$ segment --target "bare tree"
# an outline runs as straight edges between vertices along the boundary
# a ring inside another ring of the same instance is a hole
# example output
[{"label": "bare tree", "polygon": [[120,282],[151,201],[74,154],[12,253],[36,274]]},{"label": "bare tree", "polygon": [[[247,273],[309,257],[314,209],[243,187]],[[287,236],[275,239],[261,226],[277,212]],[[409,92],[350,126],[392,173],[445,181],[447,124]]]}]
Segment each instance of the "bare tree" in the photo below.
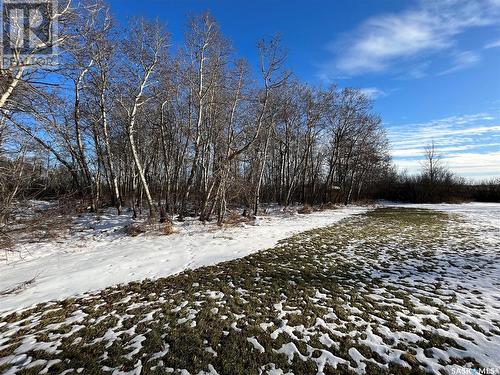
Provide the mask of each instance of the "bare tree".
[{"label": "bare tree", "polygon": [[440,155],[436,151],[434,140],[430,145],[426,146],[424,150],[424,156],[425,158],[422,166],[423,170],[423,176],[428,179],[431,184],[437,182],[443,175],[444,169]]},{"label": "bare tree", "polygon": [[156,209],[143,166],[138,153],[135,136],[136,130],[138,112],[143,104],[148,100],[147,95],[156,78],[155,75],[162,60],[166,58],[169,37],[159,22],[149,22],[142,19],[136,21],[130,25],[130,35],[123,45],[123,52],[126,59],[126,66],[124,70],[127,71],[130,81],[125,81],[124,85],[130,85],[130,91],[128,97],[122,97],[118,100],[122,108],[126,113],[126,129],[133,158],[142,186],[144,190],[149,208],[151,220],[155,220],[156,216]]},{"label": "bare tree", "polygon": [[[130,202],[135,214],[140,214],[145,200],[150,219],[164,221],[176,213],[181,220],[188,214],[196,215],[204,222],[216,215],[219,225],[224,222],[228,208],[245,207],[250,213],[257,214],[262,202],[322,204],[330,202],[345,203],[367,196],[389,168],[386,137],[368,99],[359,90],[331,87],[324,89],[302,83],[284,68],[287,54],[278,37],[258,43],[259,64],[254,75],[247,62],[235,54],[213,17],[206,13],[190,18],[184,43],[173,56],[167,56],[169,39],[160,21],[133,20],[125,33],[114,23],[108,7],[99,0],[86,0],[71,10],[76,19],[64,33],[67,37],[65,47],[60,57],[61,67],[44,76],[43,70],[25,69],[22,80],[10,90],[13,71],[2,78],[3,92],[12,91],[1,110],[3,124],[2,139],[19,152],[4,157],[8,166],[29,166],[43,158],[47,159],[43,183],[67,194],[74,194],[94,209],[110,204],[120,213],[124,202]],[[39,86],[34,83],[35,75],[43,81]],[[22,179],[21,191],[29,181]]]}]

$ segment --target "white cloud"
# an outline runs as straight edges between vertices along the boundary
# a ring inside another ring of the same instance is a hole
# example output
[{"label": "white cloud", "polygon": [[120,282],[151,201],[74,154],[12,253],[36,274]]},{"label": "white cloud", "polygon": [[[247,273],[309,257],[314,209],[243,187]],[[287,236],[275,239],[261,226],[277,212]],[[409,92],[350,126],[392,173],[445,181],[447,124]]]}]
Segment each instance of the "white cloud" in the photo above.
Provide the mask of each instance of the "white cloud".
[{"label": "white cloud", "polygon": [[[401,148],[395,149],[391,152],[393,157],[402,157],[400,158],[409,157],[422,157],[425,153],[425,145],[422,145],[422,147],[414,148]],[[484,145],[470,145],[458,146],[440,147],[438,144],[435,148],[438,154],[452,152],[460,151],[464,151],[480,147],[484,147]],[[500,142],[495,144],[490,144],[487,146],[500,146]]]},{"label": "white cloud", "polygon": [[411,173],[417,172],[420,168],[424,153],[424,148],[434,141],[437,152],[452,171],[460,175],[478,178],[490,176],[500,176],[500,124],[492,122],[498,119],[486,113],[473,114],[458,116],[452,116],[423,123],[409,124],[388,127],[388,134],[390,141],[392,155],[397,166],[401,169],[406,169]]},{"label": "white cloud", "polygon": [[[486,153],[465,153],[449,155],[441,158],[441,161],[454,173],[458,175],[469,177],[479,180],[491,177],[500,177],[500,151],[496,152]],[[401,171],[405,169],[411,173],[421,169],[421,160],[411,159],[402,159],[397,161],[397,165]]]},{"label": "white cloud", "polygon": [[419,79],[427,76],[427,71],[431,63],[430,61],[424,61],[413,65],[414,66],[410,66],[403,76],[399,77],[402,79]]},{"label": "white cloud", "polygon": [[420,146],[423,148],[434,140],[439,145],[455,145],[471,139],[464,136],[480,136],[489,133],[496,133],[500,132],[500,125],[494,125],[492,126],[481,126],[462,129],[430,128],[423,127],[419,129],[414,129],[410,132],[405,132],[399,136],[394,136],[393,146],[400,147],[411,147]]},{"label": "white cloud", "polygon": [[500,39],[489,43],[484,46],[485,49],[495,48],[500,47]]},{"label": "white cloud", "polygon": [[477,53],[470,51],[467,51],[456,54],[454,57],[453,66],[438,74],[443,75],[453,73],[467,68],[477,64],[481,60],[481,56]]},{"label": "white cloud", "polygon": [[496,119],[488,113],[478,113],[474,114],[452,116],[421,123],[413,123],[396,126],[392,126],[388,127],[389,133],[394,144],[403,144],[409,142],[416,143],[428,142],[429,140],[443,138],[448,142],[454,139],[461,141],[465,135],[479,135],[488,132],[496,132],[500,130],[500,125],[483,125]]},{"label": "white cloud", "polygon": [[[455,44],[455,37],[469,28],[494,24],[499,22],[500,8],[500,3],[495,0],[466,1],[462,0],[434,1],[421,1],[420,7],[394,14],[386,14],[375,16],[367,20],[352,33],[331,44],[329,48],[336,55],[331,61],[323,66],[320,76],[325,77],[333,75],[353,75],[365,73],[384,71],[393,65],[396,60],[412,58],[416,56],[422,56],[435,51],[449,48]],[[473,58],[469,54],[469,61]],[[467,55],[462,58],[467,59]]]},{"label": "white cloud", "polygon": [[386,96],[387,94],[386,92],[382,90],[375,87],[370,87],[366,88],[362,88],[358,90],[365,95],[367,97],[371,99],[374,99]]}]

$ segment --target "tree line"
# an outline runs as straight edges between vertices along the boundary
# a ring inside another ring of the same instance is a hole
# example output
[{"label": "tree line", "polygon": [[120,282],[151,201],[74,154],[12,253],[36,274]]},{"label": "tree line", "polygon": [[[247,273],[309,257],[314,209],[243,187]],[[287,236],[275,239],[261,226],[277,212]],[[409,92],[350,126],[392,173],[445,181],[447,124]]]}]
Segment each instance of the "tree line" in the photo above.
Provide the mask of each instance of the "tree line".
[{"label": "tree line", "polygon": [[237,56],[215,20],[208,12],[189,17],[183,44],[173,46],[168,32],[160,21],[133,19],[124,29],[115,22],[107,5],[99,1],[63,4],[58,15],[59,31],[59,66],[51,69],[27,64],[21,59],[1,72],[1,115],[0,135],[3,205],[22,195],[56,196],[67,195],[85,201],[93,210],[110,203],[120,212],[125,205],[138,211],[147,206],[151,218],[165,220],[173,216],[198,215],[202,221],[216,218],[220,224],[225,218],[228,206],[246,207],[247,212],[256,214],[262,202],[294,203],[347,203],[365,196],[384,173],[390,163],[386,139],[379,117],[373,113],[371,101],[358,90],[332,86],[325,89],[303,83],[286,68],[286,51],[278,37],[257,42],[259,65],[251,68],[247,61]]},{"label": "tree line", "polygon": [[[183,42],[174,45],[164,24],[157,20],[133,19],[124,28],[114,20],[109,6],[100,0],[77,2],[67,0],[49,20],[58,23],[58,66],[49,68],[37,65],[15,53],[10,65],[0,70],[0,220],[6,216],[13,201],[29,197],[60,198],[82,202],[93,210],[112,204],[120,214],[125,206],[133,209],[135,215],[147,208],[151,220],[169,221],[175,214],[181,220],[188,215],[222,223],[230,207],[241,207],[249,215],[256,214],[263,202],[276,202],[285,206],[292,204],[346,204],[359,199],[384,197],[415,201],[441,197],[436,186],[452,180],[454,176],[429,178],[426,171],[415,181],[395,173],[388,151],[388,142],[378,115],[374,113],[371,100],[358,89],[314,86],[300,81],[286,66],[286,50],[278,37],[256,42],[259,63],[254,67],[236,54],[214,18],[208,12],[188,17]],[[41,47],[35,46],[31,52],[34,56]]]},{"label": "tree line", "polygon": [[494,179],[471,183],[464,178],[456,175],[450,171],[435,146],[433,142],[424,148],[424,157],[421,163],[421,169],[420,173],[411,175],[405,172],[399,173],[394,169],[389,173],[378,187],[373,190],[374,198],[381,198],[389,200],[417,203],[460,203],[466,201],[493,202],[500,202],[500,179]]}]

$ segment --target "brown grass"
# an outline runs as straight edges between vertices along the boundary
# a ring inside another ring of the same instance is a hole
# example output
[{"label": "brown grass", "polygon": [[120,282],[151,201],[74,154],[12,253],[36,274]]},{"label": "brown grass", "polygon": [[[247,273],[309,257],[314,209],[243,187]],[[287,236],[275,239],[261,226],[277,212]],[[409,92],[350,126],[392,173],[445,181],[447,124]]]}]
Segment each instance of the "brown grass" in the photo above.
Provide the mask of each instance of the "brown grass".
[{"label": "brown grass", "polygon": [[313,211],[313,207],[308,204],[304,204],[302,208],[300,208],[297,212],[300,214],[311,214]]},{"label": "brown grass", "polygon": [[170,235],[177,232],[172,222],[170,221],[168,221],[163,224],[163,226],[162,233],[165,235]]},{"label": "brown grass", "polygon": [[9,250],[14,244],[12,240],[9,235],[0,229],[0,249],[7,250]]},{"label": "brown grass", "polygon": [[33,214],[27,217],[22,217],[17,220],[9,222],[6,226],[4,231],[9,233],[7,237],[0,232],[0,248],[6,248],[14,246],[19,243],[31,243],[57,239],[70,227],[71,220],[68,220],[67,208],[64,209],[59,205],[42,210],[35,210]]},{"label": "brown grass", "polygon": [[242,223],[246,223],[250,222],[254,220],[253,216],[250,215],[244,216],[237,211],[230,211],[227,216],[224,222],[225,226],[234,226],[238,225]]},{"label": "brown grass", "polygon": [[37,276],[34,277],[26,281],[22,282],[11,288],[6,289],[4,290],[0,290],[0,296],[3,296],[11,294],[16,294],[35,282]]},{"label": "brown grass", "polygon": [[319,208],[321,210],[327,210],[338,209],[339,207],[339,206],[332,202],[326,202],[328,203],[321,204]]},{"label": "brown grass", "polygon": [[146,232],[147,231],[145,226],[143,224],[139,224],[135,223],[133,224],[131,224],[125,227],[125,230],[128,236],[135,237]]},{"label": "brown grass", "polygon": [[364,206],[374,206],[376,203],[376,201],[372,199],[358,199],[360,200],[353,201],[352,204],[354,204]]}]

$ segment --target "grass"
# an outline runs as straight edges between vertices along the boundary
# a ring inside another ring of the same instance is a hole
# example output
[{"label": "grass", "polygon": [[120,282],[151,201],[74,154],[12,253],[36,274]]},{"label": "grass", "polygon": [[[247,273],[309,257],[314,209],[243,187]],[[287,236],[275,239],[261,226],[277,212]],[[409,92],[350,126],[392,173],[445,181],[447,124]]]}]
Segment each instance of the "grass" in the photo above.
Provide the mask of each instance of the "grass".
[{"label": "grass", "polygon": [[[439,371],[444,373],[453,365],[480,367],[490,365],[482,339],[500,346],[500,322],[494,318],[498,312],[486,296],[499,298],[498,289],[490,295],[475,278],[487,277],[493,270],[487,266],[498,257],[498,253],[484,246],[480,235],[454,217],[432,211],[408,209],[379,209],[346,220],[332,227],[309,231],[281,242],[277,247],[243,258],[153,281],[149,280],[111,288],[79,298],[43,304],[23,311],[2,316],[0,322],[0,373],[37,374],[41,371],[92,374],[135,371],[142,374],[179,373],[183,370],[193,374],[214,370],[221,374],[259,374],[276,369],[297,374],[330,374],[363,372],[371,374],[414,374]],[[469,267],[480,268],[474,276]]]}]

